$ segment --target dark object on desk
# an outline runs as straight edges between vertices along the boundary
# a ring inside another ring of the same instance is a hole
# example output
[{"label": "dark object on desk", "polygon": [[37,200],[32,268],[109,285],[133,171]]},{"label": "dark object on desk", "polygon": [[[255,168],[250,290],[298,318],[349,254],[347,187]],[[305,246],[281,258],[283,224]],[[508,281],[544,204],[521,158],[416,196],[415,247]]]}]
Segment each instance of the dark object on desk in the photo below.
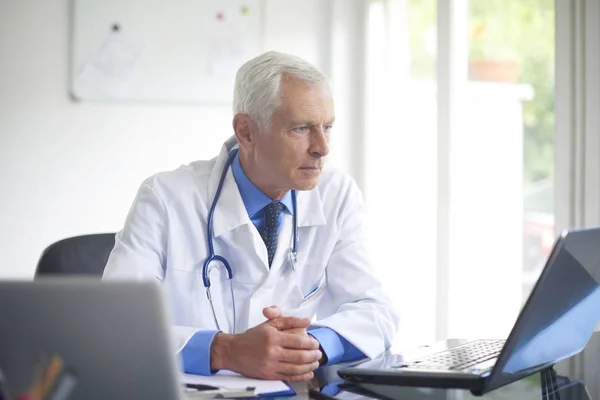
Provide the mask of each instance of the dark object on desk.
[{"label": "dark object on desk", "polygon": [[337,398],[336,397],[326,394],[314,389],[309,389],[309,398],[311,398],[317,400],[334,400]]},{"label": "dark object on desk", "polygon": [[355,367],[339,369],[338,374],[343,378],[356,383],[469,389],[474,395],[480,395],[523,378],[548,367],[583,350],[600,319],[600,260],[600,228],[564,232],[557,240],[547,263],[520,314],[506,342],[497,340],[449,340],[435,344],[427,353],[405,359],[402,354],[390,355],[367,362]]},{"label": "dark object on desk", "polygon": [[115,233],[104,233],[79,236],[64,239],[49,246],[43,253],[38,263],[35,275],[37,277],[48,275],[62,274],[77,275],[95,275],[99,277],[102,275],[109,256],[115,244]]}]

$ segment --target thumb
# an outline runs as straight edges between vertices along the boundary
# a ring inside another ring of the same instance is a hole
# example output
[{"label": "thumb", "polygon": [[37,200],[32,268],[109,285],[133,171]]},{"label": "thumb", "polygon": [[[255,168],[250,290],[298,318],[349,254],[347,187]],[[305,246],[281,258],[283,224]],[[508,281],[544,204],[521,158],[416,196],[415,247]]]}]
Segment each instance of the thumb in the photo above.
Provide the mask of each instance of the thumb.
[{"label": "thumb", "polygon": [[263,310],[263,315],[269,320],[276,319],[274,318],[284,317],[284,315],[280,308],[275,305],[271,305],[273,306],[265,307]]}]

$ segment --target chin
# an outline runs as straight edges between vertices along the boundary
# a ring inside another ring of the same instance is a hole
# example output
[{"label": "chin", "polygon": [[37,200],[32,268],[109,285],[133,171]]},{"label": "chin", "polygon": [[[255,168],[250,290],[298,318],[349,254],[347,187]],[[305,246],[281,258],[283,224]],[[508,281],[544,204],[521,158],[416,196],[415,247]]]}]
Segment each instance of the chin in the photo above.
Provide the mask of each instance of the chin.
[{"label": "chin", "polygon": [[314,189],[317,185],[318,183],[318,179],[314,179],[316,180],[303,180],[295,183],[294,185],[294,189],[298,191],[306,191]]}]

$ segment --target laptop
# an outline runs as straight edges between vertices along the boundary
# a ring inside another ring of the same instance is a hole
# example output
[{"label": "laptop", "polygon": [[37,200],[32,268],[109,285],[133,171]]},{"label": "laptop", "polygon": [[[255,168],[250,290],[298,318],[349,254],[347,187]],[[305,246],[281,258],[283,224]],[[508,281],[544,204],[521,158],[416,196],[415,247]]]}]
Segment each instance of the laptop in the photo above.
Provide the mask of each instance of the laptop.
[{"label": "laptop", "polygon": [[546,264],[506,340],[485,340],[451,339],[428,346],[426,352],[416,352],[412,355],[391,354],[353,366],[340,369],[337,375],[351,382],[358,383],[469,389],[474,395],[480,395],[549,367],[557,362],[580,352],[586,345],[600,319],[600,228],[565,231],[557,239]]},{"label": "laptop", "polygon": [[[493,395],[493,399],[528,399],[565,400],[592,400],[585,384],[581,381],[571,381],[567,378],[558,376],[553,369],[542,371],[537,375],[519,381],[495,391]],[[335,394],[335,399],[370,400],[376,399],[389,400],[402,400],[406,399],[415,400],[454,400],[466,398],[471,398],[471,396],[464,396],[464,392],[457,392],[461,389],[454,390],[371,384],[360,384],[344,383],[338,385]],[[329,393],[318,394],[313,391],[310,392],[312,398],[320,400],[333,400],[331,392],[335,392],[330,388]]]},{"label": "laptop", "polygon": [[[62,381],[60,390],[70,393],[69,400],[132,399],[177,399],[184,396],[179,383],[178,367],[161,290],[157,282],[104,282],[79,278],[62,278],[26,282],[0,281],[0,368],[12,396],[23,394],[31,385],[36,364],[43,358],[50,360],[57,355],[62,361],[62,371],[68,379]],[[61,398],[59,392],[51,398]]]}]

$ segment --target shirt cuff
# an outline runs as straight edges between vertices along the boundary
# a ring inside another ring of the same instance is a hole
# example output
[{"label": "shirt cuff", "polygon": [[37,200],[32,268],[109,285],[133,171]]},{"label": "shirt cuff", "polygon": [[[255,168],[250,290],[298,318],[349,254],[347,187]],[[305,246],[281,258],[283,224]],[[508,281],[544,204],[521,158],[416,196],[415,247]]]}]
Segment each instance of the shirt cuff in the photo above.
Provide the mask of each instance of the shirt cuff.
[{"label": "shirt cuff", "polygon": [[340,362],[344,354],[344,347],[341,338],[336,332],[329,328],[319,327],[309,332],[312,336],[316,338],[325,354],[328,362],[323,365],[331,365]]},{"label": "shirt cuff", "polygon": [[219,331],[207,330],[200,330],[195,332],[185,345],[180,352],[181,360],[182,358],[183,369],[185,373],[200,375],[212,375],[217,372],[210,369],[210,351],[212,342],[214,338]]},{"label": "shirt cuff", "polygon": [[318,327],[307,332],[316,338],[327,358],[327,362],[323,365],[331,365],[343,362],[357,360],[366,356],[356,347],[332,329],[324,327]]}]

